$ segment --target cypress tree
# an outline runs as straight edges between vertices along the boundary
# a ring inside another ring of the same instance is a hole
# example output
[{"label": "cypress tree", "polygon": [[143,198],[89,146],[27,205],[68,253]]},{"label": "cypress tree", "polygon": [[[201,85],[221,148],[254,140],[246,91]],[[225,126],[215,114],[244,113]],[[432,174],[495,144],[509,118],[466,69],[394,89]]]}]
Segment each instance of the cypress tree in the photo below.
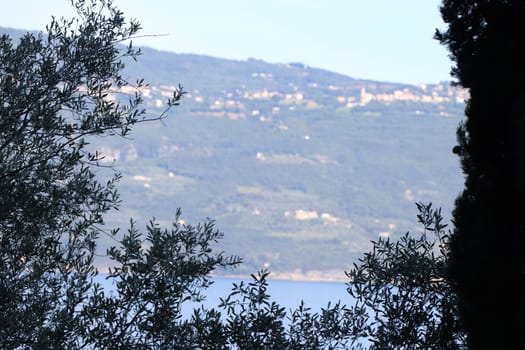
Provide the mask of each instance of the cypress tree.
[{"label": "cypress tree", "polygon": [[465,177],[465,188],[456,201],[453,215],[455,228],[451,239],[449,276],[459,296],[461,321],[467,334],[469,349],[525,349],[525,290],[525,131],[525,26],[525,2],[521,0],[444,0],[440,8],[442,17],[448,28],[444,31],[437,31],[436,38],[447,47],[455,64],[452,70],[452,76],[457,79],[457,84],[469,90],[470,96],[465,108],[466,120],[457,129],[458,145],[453,149],[459,156]]}]

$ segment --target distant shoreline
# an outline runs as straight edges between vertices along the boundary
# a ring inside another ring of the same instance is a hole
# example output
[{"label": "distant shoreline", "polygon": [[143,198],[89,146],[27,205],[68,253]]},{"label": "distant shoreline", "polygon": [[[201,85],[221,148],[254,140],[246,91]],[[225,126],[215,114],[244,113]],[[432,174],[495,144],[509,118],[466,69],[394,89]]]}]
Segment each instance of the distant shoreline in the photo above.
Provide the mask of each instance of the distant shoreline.
[{"label": "distant shoreline", "polygon": [[[344,283],[348,282],[348,279],[343,271],[323,271],[317,270],[302,272],[303,271],[273,272],[270,269],[270,275],[268,276],[268,280],[288,281],[299,282],[310,282],[314,283],[318,282],[329,283]],[[252,280],[250,274],[220,273],[212,273],[209,277],[223,279],[231,279]],[[110,269],[106,266],[97,266],[98,274],[108,274]],[[252,273],[256,274],[256,270]]]}]

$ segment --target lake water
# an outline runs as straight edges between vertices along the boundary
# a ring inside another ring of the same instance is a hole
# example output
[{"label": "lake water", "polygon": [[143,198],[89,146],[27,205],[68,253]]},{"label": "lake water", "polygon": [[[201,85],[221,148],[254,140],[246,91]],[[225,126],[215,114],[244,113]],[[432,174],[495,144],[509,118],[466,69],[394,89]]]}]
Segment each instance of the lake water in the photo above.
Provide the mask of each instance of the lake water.
[{"label": "lake water", "polygon": [[[268,280],[268,293],[271,297],[271,301],[277,302],[281,307],[285,307],[287,316],[291,315],[290,310],[295,310],[303,300],[306,307],[310,308],[312,312],[319,312],[322,308],[326,308],[329,301],[333,305],[340,300],[342,304],[349,306],[355,305],[353,299],[347,292],[345,283],[341,282],[309,282],[282,280]],[[251,279],[219,278],[213,278],[214,283],[204,292],[207,299],[203,304],[209,308],[214,307],[224,315],[224,310],[217,308],[221,298],[227,297],[231,291],[233,282],[238,284],[242,281],[248,283],[252,281]],[[193,305],[188,302],[183,308],[183,318],[190,318],[194,307],[200,307],[200,304]],[[104,275],[100,275],[97,279],[109,291],[115,287],[111,285],[111,281],[105,280]],[[366,348],[370,343],[364,339],[360,342]],[[283,319],[284,323],[287,324],[287,319]]]},{"label": "lake water", "polygon": [[[272,300],[289,310],[290,308],[295,309],[303,300],[306,306],[310,307],[313,311],[317,311],[326,306],[329,301],[333,304],[339,300],[348,305],[352,303],[351,296],[347,293],[345,284],[341,282],[307,282],[279,280],[269,280],[268,292]],[[208,289],[207,298],[207,305],[218,305],[220,297],[226,297],[232,289],[232,283],[238,283],[242,280],[227,278],[216,278],[212,286]],[[250,280],[245,280],[245,282],[250,282]]]},{"label": "lake water", "polygon": [[[342,282],[311,282],[280,280],[268,280],[268,292],[271,297],[271,301],[277,302],[280,306],[285,307],[287,311],[297,308],[302,299],[306,306],[317,312],[322,308],[326,307],[328,302],[334,303],[340,301],[344,304],[349,305],[353,305],[353,300],[350,295],[346,292],[346,285]],[[206,299],[204,305],[208,307],[216,307],[219,303],[219,299],[227,297],[232,288],[232,283],[239,283],[244,280],[246,284],[252,280],[248,279],[222,278],[213,278],[214,284],[205,291]],[[104,275],[99,275],[101,279],[97,279],[104,287],[107,291],[114,288],[109,280],[105,280]],[[185,306],[191,310],[192,306],[188,304]]]}]

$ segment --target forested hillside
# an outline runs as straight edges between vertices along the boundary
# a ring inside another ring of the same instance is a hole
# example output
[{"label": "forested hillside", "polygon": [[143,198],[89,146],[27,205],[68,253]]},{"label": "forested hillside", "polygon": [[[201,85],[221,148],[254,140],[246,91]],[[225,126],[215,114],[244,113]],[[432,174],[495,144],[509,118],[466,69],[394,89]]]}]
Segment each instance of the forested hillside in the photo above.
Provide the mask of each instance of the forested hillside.
[{"label": "forested hillside", "polygon": [[[136,126],[129,139],[95,138],[90,140],[92,146],[106,156],[106,165],[114,165],[124,176],[119,186],[123,202],[122,207],[107,218],[107,227],[126,226],[131,216],[143,225],[152,215],[164,220],[173,217],[177,208],[182,208],[182,219],[190,223],[211,217],[225,236],[220,244],[228,253],[240,255],[245,261],[235,273],[249,273],[268,265],[273,277],[322,279],[343,278],[343,271],[370,247],[370,240],[388,236],[398,236],[414,229],[416,210],[414,201],[433,202],[435,206],[443,206],[446,218],[463,182],[458,163],[451,150],[455,143],[455,130],[463,113],[465,92],[452,87],[447,81],[436,85],[416,86],[356,79],[298,63],[269,64],[261,60],[234,61],[204,56],[163,52],[145,48],[139,62],[128,62],[126,72],[130,77],[141,76],[151,85],[145,90],[145,105],[149,113],[162,113],[162,106],[177,84],[181,83],[187,92],[180,106],[171,110],[164,121]],[[128,91],[118,91],[112,98],[117,98]],[[106,261],[100,257],[99,266],[103,267]],[[112,238],[101,237],[110,244]]]}]

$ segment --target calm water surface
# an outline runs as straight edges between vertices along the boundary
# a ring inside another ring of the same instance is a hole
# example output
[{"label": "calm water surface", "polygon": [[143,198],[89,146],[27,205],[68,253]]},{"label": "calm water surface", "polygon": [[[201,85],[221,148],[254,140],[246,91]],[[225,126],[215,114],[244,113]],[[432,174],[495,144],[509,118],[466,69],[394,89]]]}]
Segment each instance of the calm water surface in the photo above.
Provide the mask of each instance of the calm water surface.
[{"label": "calm water surface", "polygon": [[[302,299],[307,307],[311,307],[315,312],[326,306],[329,301],[333,304],[341,299],[342,304],[352,305],[352,299],[346,291],[346,285],[342,282],[307,282],[279,280],[269,280],[268,292],[271,297],[271,300],[276,302],[287,309],[291,308],[295,309],[300,303]],[[240,280],[225,278],[217,278],[209,289],[207,294],[208,298],[207,305],[217,305],[220,297],[224,297],[228,295],[232,287],[232,283],[239,283]],[[250,280],[245,280],[245,282],[250,282]]]},{"label": "calm water surface", "polygon": [[[339,300],[343,304],[352,305],[353,301],[351,297],[346,291],[346,285],[342,282],[310,282],[279,280],[269,280],[268,292],[271,297],[271,300],[276,302],[287,310],[297,308],[302,300],[304,301],[306,306],[311,308],[314,311],[320,311],[320,309],[326,307],[329,301],[333,304]],[[220,297],[225,298],[230,292],[234,283],[239,283],[244,280],[247,283],[252,281],[250,279],[220,278],[213,278],[214,284],[205,291],[206,299],[204,305],[208,307],[217,307]],[[106,280],[104,275],[101,274],[97,280],[103,285],[106,290],[110,291],[115,288],[110,279]],[[193,308],[188,302],[187,306],[190,310]]]}]

